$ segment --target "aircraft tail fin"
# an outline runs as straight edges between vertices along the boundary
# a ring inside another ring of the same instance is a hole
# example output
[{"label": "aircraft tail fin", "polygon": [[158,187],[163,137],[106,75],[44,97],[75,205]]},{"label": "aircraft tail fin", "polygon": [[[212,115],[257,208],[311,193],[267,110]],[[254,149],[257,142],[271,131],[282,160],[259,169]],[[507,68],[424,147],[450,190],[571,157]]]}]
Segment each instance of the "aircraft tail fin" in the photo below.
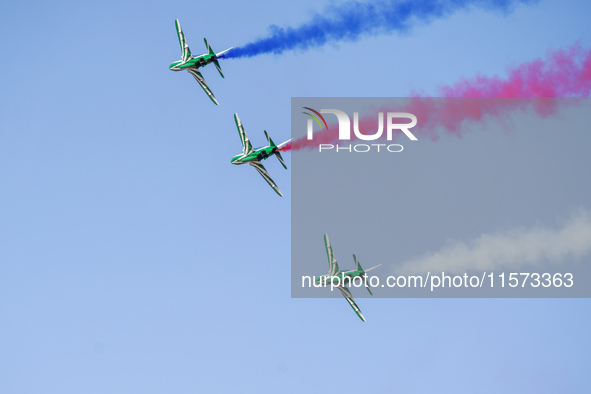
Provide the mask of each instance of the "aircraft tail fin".
[{"label": "aircraft tail fin", "polygon": [[222,73],[221,67],[218,60],[222,54],[233,48],[229,48],[223,51],[216,54],[210,46],[205,38],[204,39],[204,40],[206,47],[208,51],[208,54],[213,56],[212,58],[213,62],[216,67],[222,78],[224,78],[223,71]]},{"label": "aircraft tail fin", "polygon": [[213,62],[216,67],[222,78],[224,78],[224,76],[219,63],[217,59],[214,58]]},{"label": "aircraft tail fin", "polygon": [[210,46],[207,41],[205,37],[204,40],[209,55],[214,55],[215,57],[215,53]]},{"label": "aircraft tail fin", "polygon": [[287,169],[287,167],[279,151],[279,148],[284,145],[287,141],[283,143],[279,146],[276,145],[265,130],[264,133],[268,141],[270,147],[273,148],[273,151],[276,156],[284,168]]},{"label": "aircraft tail fin", "polygon": [[290,140],[284,142],[277,146],[278,149],[277,149],[276,153],[277,157],[285,169],[287,169],[287,167],[284,162],[282,157],[279,151],[284,145],[291,141],[291,139],[288,139]]},{"label": "aircraft tail fin", "polygon": [[362,267],[358,260],[357,259],[355,254],[353,254],[353,256],[356,266],[356,270],[361,271],[359,272],[363,273],[365,272]]},{"label": "aircraft tail fin", "polygon": [[264,133],[267,139],[270,146],[271,147],[273,148],[276,147],[276,146],[266,131],[265,129]]},{"label": "aircraft tail fin", "polygon": [[[353,254],[354,259],[356,266],[356,270],[361,272],[361,273],[364,277],[366,272],[367,273],[369,271],[382,265],[382,264],[372,267],[364,271],[361,265],[357,259],[355,254]],[[366,287],[371,296],[372,295],[373,295],[371,288],[367,280],[367,278],[365,278],[365,281]]]},{"label": "aircraft tail fin", "polygon": [[287,167],[279,151],[276,151],[275,154],[278,159],[284,168],[287,169]]}]

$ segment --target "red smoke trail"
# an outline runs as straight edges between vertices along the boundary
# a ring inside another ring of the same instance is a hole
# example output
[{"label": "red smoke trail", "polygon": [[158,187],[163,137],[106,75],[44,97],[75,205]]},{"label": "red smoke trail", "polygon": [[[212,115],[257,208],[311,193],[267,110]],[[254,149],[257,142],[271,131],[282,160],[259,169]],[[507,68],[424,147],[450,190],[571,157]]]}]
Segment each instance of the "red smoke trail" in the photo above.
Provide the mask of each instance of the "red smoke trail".
[{"label": "red smoke trail", "polygon": [[[591,92],[591,50],[584,50],[577,45],[565,50],[548,51],[545,60],[537,59],[508,70],[508,76],[505,80],[498,77],[479,76],[469,80],[461,80],[453,85],[440,87],[441,98],[411,97],[403,108],[380,108],[377,112],[384,112],[392,111],[413,113],[418,119],[418,126],[412,130],[413,134],[435,140],[439,138],[436,128],[442,128],[448,133],[461,137],[461,123],[465,120],[479,121],[486,116],[498,116],[515,110],[528,108],[533,104],[535,110],[541,116],[547,116],[557,111],[557,97],[588,97]],[[328,126],[328,130],[314,133],[314,139],[310,141],[303,137],[285,146],[282,150],[314,149],[320,144],[338,143],[338,127],[336,123]],[[367,133],[377,130],[377,114],[359,119],[359,129]],[[452,97],[465,99],[445,100]],[[576,101],[563,101],[570,103]]]},{"label": "red smoke trail", "polygon": [[445,86],[440,88],[443,97],[588,97],[591,90],[591,51],[582,49],[577,45],[565,50],[547,51],[546,60],[539,59],[523,64],[508,71],[509,77],[505,80],[501,80],[497,77],[478,76],[472,80],[462,80],[451,86]]}]

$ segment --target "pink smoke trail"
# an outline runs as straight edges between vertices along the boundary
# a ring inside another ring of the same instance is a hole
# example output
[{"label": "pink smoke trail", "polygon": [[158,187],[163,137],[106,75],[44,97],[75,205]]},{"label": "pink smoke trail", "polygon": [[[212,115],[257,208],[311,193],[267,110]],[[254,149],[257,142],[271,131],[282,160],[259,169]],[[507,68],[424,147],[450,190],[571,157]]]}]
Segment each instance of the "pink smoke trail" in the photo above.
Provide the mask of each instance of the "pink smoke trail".
[{"label": "pink smoke trail", "polygon": [[[508,70],[506,80],[498,77],[477,76],[472,79],[463,79],[452,85],[439,87],[442,98],[465,98],[451,100],[416,97],[411,97],[404,108],[396,108],[395,112],[408,112],[417,116],[419,123],[417,134],[436,141],[439,137],[436,129],[443,128],[446,133],[461,136],[461,123],[465,120],[479,121],[486,116],[499,116],[515,110],[529,108],[533,103],[535,111],[541,116],[547,116],[556,112],[558,104],[555,97],[588,97],[591,92],[591,50],[584,50],[578,44],[569,48],[546,52],[546,59],[536,59]],[[328,126],[328,131],[316,132],[312,141],[302,137],[283,147],[282,150],[314,149],[321,143],[326,144],[338,142],[337,124]],[[359,129],[365,131],[377,129],[376,115],[372,115],[359,119]],[[577,100],[569,101],[561,100],[560,103],[573,103]],[[384,107],[379,112],[394,111]],[[476,100],[472,98],[491,98],[486,100]]]}]

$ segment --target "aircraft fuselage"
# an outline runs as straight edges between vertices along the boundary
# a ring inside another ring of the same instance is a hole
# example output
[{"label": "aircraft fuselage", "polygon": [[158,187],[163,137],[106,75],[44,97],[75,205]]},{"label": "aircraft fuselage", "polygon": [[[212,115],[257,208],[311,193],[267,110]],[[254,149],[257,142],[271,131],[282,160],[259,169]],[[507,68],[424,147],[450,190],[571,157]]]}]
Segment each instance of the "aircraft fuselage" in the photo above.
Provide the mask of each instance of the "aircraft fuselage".
[{"label": "aircraft fuselage", "polygon": [[267,147],[257,149],[253,152],[247,155],[236,155],[231,159],[231,163],[236,165],[245,164],[251,161],[260,161],[266,159],[271,156],[275,154],[278,149],[274,147],[269,146]]},{"label": "aircraft fuselage", "polygon": [[204,54],[206,55],[201,55],[197,57],[192,58],[184,62],[182,60],[174,62],[168,68],[173,71],[180,71],[185,70],[189,68],[198,68],[203,67],[211,63],[215,60],[215,55]]},{"label": "aircraft fuselage", "polygon": [[330,283],[338,284],[342,284],[345,282],[344,278],[350,278],[346,280],[346,284],[347,283],[354,278],[363,275],[363,273],[359,271],[355,270],[356,271],[352,271],[342,272],[336,276],[326,275],[321,276],[316,279],[316,283],[321,283],[332,284]]}]

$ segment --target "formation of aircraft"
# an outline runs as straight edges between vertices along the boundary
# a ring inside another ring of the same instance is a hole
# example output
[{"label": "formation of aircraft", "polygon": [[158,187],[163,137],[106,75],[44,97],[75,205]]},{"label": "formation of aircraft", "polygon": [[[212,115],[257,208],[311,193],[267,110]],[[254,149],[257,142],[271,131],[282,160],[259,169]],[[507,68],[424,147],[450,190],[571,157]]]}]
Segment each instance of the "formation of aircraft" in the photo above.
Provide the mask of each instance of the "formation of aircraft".
[{"label": "formation of aircraft", "polygon": [[366,320],[354,299],[346,284],[352,282],[354,278],[359,277],[363,280],[370,295],[373,295],[369,283],[365,280],[365,273],[382,265],[380,264],[364,271],[354,253],[353,256],[356,266],[356,270],[342,271],[340,270],[335,257],[327,234],[324,234],[324,240],[326,248],[329,265],[329,273],[316,279],[316,282],[324,285],[331,284],[339,290],[361,320],[365,322]]},{"label": "formation of aircraft", "polygon": [[242,153],[233,157],[230,162],[233,164],[239,165],[248,163],[256,169],[279,196],[283,196],[281,192],[266,170],[261,161],[271,156],[275,155],[286,170],[287,168],[281,155],[279,149],[291,140],[286,141],[277,146],[265,131],[263,131],[268,141],[269,145],[261,148],[253,148],[245,132],[238,115],[235,112],[234,117],[243,148]]},{"label": "formation of aircraft", "polygon": [[201,73],[198,69],[212,63],[215,65],[222,78],[224,78],[221,68],[217,59],[223,54],[233,48],[229,48],[216,54],[211,48],[204,37],[204,40],[208,53],[193,57],[186,41],[178,19],[174,21],[175,23],[182,54],[181,60],[172,63],[169,67],[170,70],[175,71],[180,71],[187,70],[197,81],[212,101],[217,105],[219,105],[219,103],[206,83]]},{"label": "formation of aircraft", "polygon": [[[206,83],[199,69],[213,62],[222,77],[224,77],[218,59],[231,48],[225,50],[216,54],[209,45],[206,39],[204,39],[208,53],[195,57],[192,56],[179,22],[176,18],[175,24],[182,53],[182,59],[172,63],[168,68],[173,71],[181,71],[186,70],[194,77],[210,98],[217,106],[219,103]],[[243,153],[232,158],[231,163],[236,165],[248,163],[257,170],[279,196],[283,196],[281,192],[260,161],[274,155],[276,156],[285,169],[287,169],[279,150],[284,145],[291,140],[276,146],[265,130],[264,132],[270,146],[254,149],[244,131],[237,114],[234,114],[235,120],[243,146]]]},{"label": "formation of aircraft", "polygon": [[[245,132],[238,116],[235,112],[234,118],[242,144],[242,153],[233,157],[230,163],[239,165],[248,163],[255,168],[279,196],[283,196],[281,192],[262,164],[262,160],[275,155],[284,168],[288,169],[280,153],[280,148],[291,140],[286,141],[279,145],[275,144],[265,130],[264,133],[269,144],[268,146],[254,149]],[[182,54],[182,59],[173,63],[168,68],[173,71],[179,71],[186,70],[194,77],[212,101],[217,105],[220,105],[198,69],[211,63],[215,65],[222,78],[224,77],[218,59],[232,47],[216,54],[209,45],[206,39],[204,39],[208,53],[196,57],[192,56],[177,18],[175,23]],[[339,290],[361,320],[366,321],[347,286],[347,280],[349,285],[353,279],[359,277],[363,280],[367,272],[382,265],[375,266],[367,270],[363,270],[355,255],[353,256],[357,269],[346,271],[341,271],[338,266],[327,233],[324,238],[329,264],[329,273],[320,277],[315,281],[324,285],[331,284]],[[369,284],[365,281],[368,292],[373,295]]]}]

